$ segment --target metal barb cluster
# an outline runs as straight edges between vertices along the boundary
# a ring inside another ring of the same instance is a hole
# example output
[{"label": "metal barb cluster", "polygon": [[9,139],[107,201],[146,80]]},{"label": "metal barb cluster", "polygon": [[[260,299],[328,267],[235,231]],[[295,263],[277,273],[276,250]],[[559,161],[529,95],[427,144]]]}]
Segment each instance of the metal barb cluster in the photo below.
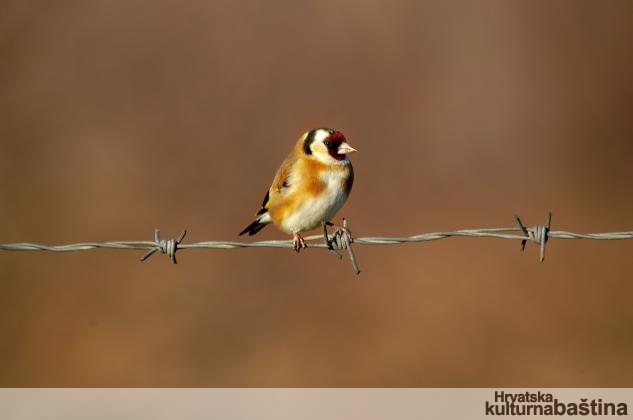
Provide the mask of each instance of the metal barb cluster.
[{"label": "metal barb cluster", "polygon": [[354,240],[350,230],[348,228],[348,224],[347,219],[343,218],[343,226],[339,228],[329,237],[324,225],[324,232],[325,242],[329,250],[333,253],[341,260],[342,256],[336,250],[347,250],[351,263],[356,274],[360,274],[360,270],[357,263],[352,247]]},{"label": "metal barb cluster", "polygon": [[150,249],[140,260],[142,262],[146,260],[154,254],[155,252],[160,251],[164,254],[171,258],[173,264],[177,264],[176,255],[176,251],[178,250],[178,246],[182,241],[186,235],[187,231],[184,229],[178,239],[160,240],[160,230],[155,228],[155,237],[154,241],[155,245],[154,248]]},{"label": "metal barb cluster", "polygon": [[[549,210],[545,226],[540,225],[536,225],[529,229],[526,228],[521,221],[518,215],[515,215],[515,219],[519,227],[526,237],[534,243],[540,245],[540,262],[544,262],[545,246],[546,242],[548,241],[551,224],[552,214]],[[525,250],[527,239],[521,241],[521,251]]]},{"label": "metal barb cluster", "polygon": [[[343,225],[335,230],[332,234],[328,234],[324,223],[322,234],[305,237],[308,248],[324,248],[335,254],[338,258],[342,258],[338,251],[347,251],[355,273],[360,273],[351,243],[359,245],[384,245],[431,241],[453,237],[481,237],[516,240],[521,241],[521,250],[525,250],[525,245],[528,240],[540,246],[540,262],[544,261],[545,245],[549,239],[573,239],[614,240],[633,239],[633,231],[594,233],[579,233],[551,230],[551,215],[549,211],[545,225],[536,225],[529,228],[524,225],[519,217],[514,216],[518,227],[499,227],[436,232],[398,237],[366,237],[354,238],[349,230],[347,220],[343,218]],[[129,249],[144,250],[148,252],[141,258],[142,262],[158,251],[168,256],[176,264],[176,252],[181,249],[211,249],[258,248],[294,248],[291,240],[271,240],[254,242],[210,241],[182,244],[187,231],[183,231],[177,239],[160,240],[160,231],[156,228],[153,241],[121,241],[76,243],[61,245],[48,245],[33,243],[0,243],[0,250],[19,251],[37,251],[70,252],[94,249]]]}]

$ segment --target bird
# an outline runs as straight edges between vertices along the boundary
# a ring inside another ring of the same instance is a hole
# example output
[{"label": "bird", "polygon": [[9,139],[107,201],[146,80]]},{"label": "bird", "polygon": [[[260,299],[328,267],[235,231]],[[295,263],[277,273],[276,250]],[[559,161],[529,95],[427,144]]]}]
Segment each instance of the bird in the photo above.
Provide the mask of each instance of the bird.
[{"label": "bird", "polygon": [[354,179],[353,167],[347,155],[357,150],[347,143],[346,138],[341,132],[331,128],[320,127],[309,130],[301,135],[290,153],[278,169],[270,187],[266,193],[255,220],[240,232],[240,236],[247,233],[252,236],[271,223],[283,232],[293,236],[293,249],[297,252],[308,247],[300,233],[323,226],[325,240],[328,244],[326,225],[332,226],[331,220],[349,197]]}]

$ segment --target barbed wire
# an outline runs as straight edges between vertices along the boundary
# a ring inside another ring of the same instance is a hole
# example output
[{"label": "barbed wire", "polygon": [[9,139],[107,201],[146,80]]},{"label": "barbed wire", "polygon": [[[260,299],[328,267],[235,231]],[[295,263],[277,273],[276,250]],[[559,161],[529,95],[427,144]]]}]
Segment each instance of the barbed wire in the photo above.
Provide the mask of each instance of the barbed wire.
[{"label": "barbed wire", "polygon": [[[633,239],[633,231],[594,233],[577,233],[565,231],[550,231],[552,215],[549,211],[545,224],[525,227],[520,218],[515,215],[516,227],[504,227],[469,229],[464,229],[453,231],[443,231],[398,237],[378,236],[354,238],[348,228],[348,221],[343,218],[343,226],[337,228],[332,234],[328,234],[324,225],[324,235],[312,235],[304,238],[308,248],[326,248],[339,258],[343,257],[336,251],[347,251],[354,271],[361,273],[351,244],[366,245],[387,245],[438,240],[453,237],[482,237],[515,240],[521,241],[521,251],[523,251],[528,240],[540,246],[540,261],[543,262],[545,257],[545,246],[549,239],[571,239],[616,240]],[[121,249],[148,250],[140,261],[144,261],[158,251],[168,256],[176,264],[176,251],[186,249],[211,249],[260,248],[293,248],[293,242],[289,240],[271,240],[252,242],[224,241],[206,241],[194,243],[182,243],[187,231],[183,231],[177,239],[160,239],[160,231],[156,229],[153,241],[126,241],[88,242],[59,245],[48,245],[32,243],[8,243],[0,244],[0,250],[15,251],[36,251],[69,252],[97,249]],[[518,232],[521,234],[514,234],[510,232]]]}]

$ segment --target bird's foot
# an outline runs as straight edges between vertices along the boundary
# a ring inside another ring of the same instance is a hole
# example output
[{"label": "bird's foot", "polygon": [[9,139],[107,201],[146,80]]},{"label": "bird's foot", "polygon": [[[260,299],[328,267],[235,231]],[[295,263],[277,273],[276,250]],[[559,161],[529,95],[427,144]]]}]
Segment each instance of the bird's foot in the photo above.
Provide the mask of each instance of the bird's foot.
[{"label": "bird's foot", "polygon": [[348,227],[335,225],[336,227],[334,234],[334,236],[342,236],[344,233],[349,239],[349,243],[353,243],[353,237],[351,231],[347,228]]},{"label": "bird's foot", "polygon": [[298,233],[294,233],[293,236],[293,247],[296,252],[299,253],[302,248],[307,248],[307,245],[303,237]]},{"label": "bird's foot", "polygon": [[332,240],[334,240],[334,236],[333,235],[331,240],[328,236],[327,227],[328,226],[332,226],[334,225],[330,222],[322,222],[323,233],[324,241],[326,248],[340,259],[343,257],[334,249],[334,248],[332,244]]}]

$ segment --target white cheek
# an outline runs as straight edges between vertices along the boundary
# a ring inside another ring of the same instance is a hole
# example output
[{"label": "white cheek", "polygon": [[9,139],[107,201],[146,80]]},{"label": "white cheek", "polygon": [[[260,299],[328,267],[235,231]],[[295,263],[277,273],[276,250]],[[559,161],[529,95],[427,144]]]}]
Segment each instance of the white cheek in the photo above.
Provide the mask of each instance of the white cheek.
[{"label": "white cheek", "polygon": [[317,131],[314,138],[316,142],[320,143],[327,138],[330,134],[330,133],[325,130],[317,130]]},{"label": "white cheek", "polygon": [[333,159],[323,145],[323,149],[320,148],[314,152],[314,156],[320,161],[327,164],[346,165],[349,163],[347,156],[340,160],[334,158]]}]

